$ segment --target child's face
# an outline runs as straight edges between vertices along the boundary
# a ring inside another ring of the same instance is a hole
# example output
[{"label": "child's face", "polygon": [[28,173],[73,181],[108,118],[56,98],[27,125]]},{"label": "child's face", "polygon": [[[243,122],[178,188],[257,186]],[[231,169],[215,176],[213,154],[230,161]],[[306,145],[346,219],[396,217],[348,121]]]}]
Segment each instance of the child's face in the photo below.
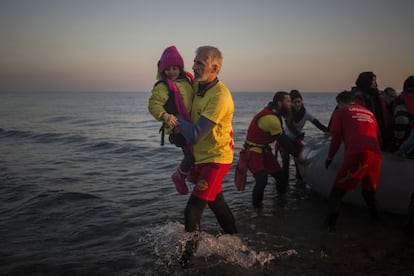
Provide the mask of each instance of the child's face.
[{"label": "child's face", "polygon": [[179,77],[180,70],[178,66],[168,66],[164,71],[164,72],[168,79],[175,80]]}]

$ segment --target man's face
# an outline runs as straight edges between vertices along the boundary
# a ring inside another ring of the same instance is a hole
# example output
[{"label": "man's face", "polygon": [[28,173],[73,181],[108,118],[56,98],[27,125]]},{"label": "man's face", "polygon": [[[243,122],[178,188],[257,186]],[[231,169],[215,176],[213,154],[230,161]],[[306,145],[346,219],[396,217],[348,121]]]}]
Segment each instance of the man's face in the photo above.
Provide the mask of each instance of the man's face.
[{"label": "man's face", "polygon": [[284,116],[284,117],[289,115],[291,111],[292,106],[291,99],[289,95],[285,95],[283,100],[282,102],[278,102],[278,107],[277,112],[280,114],[278,115]]},{"label": "man's face", "polygon": [[194,72],[194,76],[195,80],[201,83],[205,83],[209,82],[213,80],[217,77],[218,72],[216,66],[213,66],[211,63],[207,62],[208,58],[209,57],[202,53],[198,53],[194,59],[194,63],[192,68]]}]

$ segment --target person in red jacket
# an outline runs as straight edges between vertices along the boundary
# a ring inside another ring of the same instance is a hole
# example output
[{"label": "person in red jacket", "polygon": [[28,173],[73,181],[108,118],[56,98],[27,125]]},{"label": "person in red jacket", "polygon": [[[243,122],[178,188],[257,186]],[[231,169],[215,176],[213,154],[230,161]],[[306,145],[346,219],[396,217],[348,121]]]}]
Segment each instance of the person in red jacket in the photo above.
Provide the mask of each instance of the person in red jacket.
[{"label": "person in red jacket", "polygon": [[334,112],[330,129],[332,138],[327,159],[325,164],[327,169],[331,163],[342,142],[344,143],[344,159],[335,179],[329,196],[328,209],[328,214],[325,222],[331,231],[335,230],[336,223],[339,213],[341,201],[345,194],[350,191],[354,191],[360,181],[362,185],[362,195],[367,205],[370,210],[372,219],[376,220],[378,215],[375,195],[379,179],[382,160],[379,139],[380,134],[378,125],[374,114],[365,107],[359,104],[355,103],[352,93],[347,91],[343,91],[337,95],[336,100],[338,104],[338,109]]}]

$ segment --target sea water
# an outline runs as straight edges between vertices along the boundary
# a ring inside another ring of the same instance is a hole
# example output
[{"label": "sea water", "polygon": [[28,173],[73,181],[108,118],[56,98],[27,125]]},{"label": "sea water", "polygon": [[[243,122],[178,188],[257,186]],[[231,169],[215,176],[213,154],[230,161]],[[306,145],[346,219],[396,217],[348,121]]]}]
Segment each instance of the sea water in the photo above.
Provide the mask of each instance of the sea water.
[{"label": "sea water", "polygon": [[[190,266],[183,270],[176,262],[183,241],[189,238],[183,227],[183,212],[188,196],[178,195],[170,178],[182,157],[179,149],[172,145],[160,146],[159,124],[149,114],[147,108],[149,93],[101,92],[2,92],[0,99],[0,275],[323,275],[327,274],[338,275],[406,275],[414,273],[413,259],[413,241],[401,232],[405,217],[383,214],[381,225],[370,225],[366,209],[349,206],[343,206],[337,233],[330,233],[322,226],[326,208],[326,200],[315,195],[309,186],[296,184],[293,165],[290,171],[290,186],[286,195],[278,195],[272,178],[265,190],[263,210],[259,211],[251,206],[251,194],[255,182],[250,174],[245,192],[238,192],[233,185],[234,165],[223,182],[224,196],[235,217],[239,233],[235,235],[224,235],[212,212],[207,207],[201,221],[200,245]],[[273,93],[234,93],[235,111],[233,122],[235,139],[235,162],[245,137],[248,125],[252,117],[272,99]],[[326,125],[335,106],[335,93],[303,93],[306,109]],[[322,134],[308,122],[304,130],[307,136]]]}]

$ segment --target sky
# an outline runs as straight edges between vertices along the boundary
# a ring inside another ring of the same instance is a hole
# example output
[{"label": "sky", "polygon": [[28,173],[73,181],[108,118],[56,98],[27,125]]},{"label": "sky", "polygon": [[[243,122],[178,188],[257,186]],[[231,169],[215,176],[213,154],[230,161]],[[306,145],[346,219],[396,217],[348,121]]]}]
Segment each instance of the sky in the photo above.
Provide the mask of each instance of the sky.
[{"label": "sky", "polygon": [[410,0],[288,0],[284,1],[274,0],[178,0],[172,1],[148,0],[0,0],[0,91],[127,91],[146,92],[151,91],[156,77],[156,65],[163,50],[168,46],[175,45],[183,56],[186,70],[191,72],[195,51],[199,46],[210,45],[218,47],[224,58],[219,78],[234,92],[271,92],[295,89],[305,92],[338,92],[352,87],[359,73],[366,71],[374,71],[380,89],[390,86],[401,91],[404,80],[414,73],[414,48],[413,21],[414,1]]}]

